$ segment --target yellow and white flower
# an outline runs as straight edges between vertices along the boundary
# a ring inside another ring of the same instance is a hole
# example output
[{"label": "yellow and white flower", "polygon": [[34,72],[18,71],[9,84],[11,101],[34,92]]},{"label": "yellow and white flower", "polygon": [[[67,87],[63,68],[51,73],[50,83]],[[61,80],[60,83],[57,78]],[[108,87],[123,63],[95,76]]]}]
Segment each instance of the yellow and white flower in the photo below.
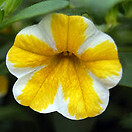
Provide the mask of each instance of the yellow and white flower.
[{"label": "yellow and white flower", "polygon": [[18,78],[18,79],[13,88],[13,93],[15,98],[17,102],[25,106],[28,106],[34,110],[43,113],[47,113],[57,111],[66,117],[72,119],[82,119],[88,117],[93,117],[102,113],[106,108],[108,104],[109,98],[109,89],[115,86],[119,81],[121,79],[122,71],[121,65],[119,61],[118,56],[117,48],[112,38],[106,34],[98,30],[90,20],[84,17],[80,16],[68,16],[63,14],[59,14],[53,13],[54,14],[47,15],[40,23],[26,28],[20,31],[16,37],[14,44],[7,54],[7,66],[10,72]]},{"label": "yellow and white flower", "polygon": [[0,75],[0,97],[2,97],[6,95],[8,90],[8,81],[6,77],[2,75]]}]

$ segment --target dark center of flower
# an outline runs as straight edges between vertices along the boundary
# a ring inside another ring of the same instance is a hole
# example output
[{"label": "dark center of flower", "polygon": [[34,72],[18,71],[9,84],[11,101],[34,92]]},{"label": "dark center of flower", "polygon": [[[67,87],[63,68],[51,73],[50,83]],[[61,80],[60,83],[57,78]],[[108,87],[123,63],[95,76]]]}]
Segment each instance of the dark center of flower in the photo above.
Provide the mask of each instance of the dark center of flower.
[{"label": "dark center of flower", "polygon": [[61,53],[65,56],[70,56],[74,54],[68,51],[66,51]]}]

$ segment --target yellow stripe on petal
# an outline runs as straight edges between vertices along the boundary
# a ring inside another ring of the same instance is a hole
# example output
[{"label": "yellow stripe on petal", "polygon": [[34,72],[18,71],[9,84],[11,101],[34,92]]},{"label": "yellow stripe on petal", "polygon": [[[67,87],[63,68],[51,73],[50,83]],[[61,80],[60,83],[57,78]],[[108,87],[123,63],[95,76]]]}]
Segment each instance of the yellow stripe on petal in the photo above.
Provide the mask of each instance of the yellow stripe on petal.
[{"label": "yellow stripe on petal", "polygon": [[6,77],[4,76],[0,76],[0,96],[3,96],[7,93],[8,89],[8,81]]},{"label": "yellow stripe on petal", "polygon": [[68,101],[68,109],[69,113],[71,116],[75,116],[76,119],[82,119],[88,117],[92,117],[97,115],[101,113],[102,109],[100,106],[100,103],[102,103],[98,96],[93,87],[93,82],[92,78],[88,75],[88,72],[86,68],[82,66],[81,62],[75,61],[75,65],[74,63],[74,59],[69,57],[70,58],[64,57],[62,62],[61,63],[62,67],[60,70],[60,82],[62,86],[62,90],[64,95],[65,101]]},{"label": "yellow stripe on petal", "polygon": [[57,14],[56,13],[52,14],[52,16],[51,25],[53,37],[56,44],[56,46],[59,52],[66,51],[67,49],[67,40],[68,26],[68,16],[67,16],[63,14]]},{"label": "yellow stripe on petal", "polygon": [[14,45],[15,46],[24,50],[34,53],[47,56],[54,55],[54,52],[52,48],[50,47],[49,46],[49,45],[44,42],[33,35],[26,35],[20,34],[22,35],[18,35],[15,40]]},{"label": "yellow stripe on petal", "polygon": [[47,64],[49,60],[49,56],[45,56],[45,54],[48,55],[53,55],[54,53],[52,49],[47,45],[43,42],[35,37],[36,36],[30,35],[21,35],[17,36],[14,44],[10,50],[9,49],[8,56],[8,61],[9,61],[14,64],[14,67],[23,68],[27,67],[31,67],[31,68]]},{"label": "yellow stripe on petal", "polygon": [[88,23],[85,22],[83,17],[79,16],[70,16],[69,18],[69,22],[68,37],[68,51],[72,52],[72,53],[76,54],[77,51],[81,45],[82,45],[86,38],[85,31],[86,31],[88,27]]},{"label": "yellow stripe on petal", "polygon": [[121,65],[119,61],[120,60],[99,60],[101,61],[97,61],[85,62],[84,65],[86,65],[89,70],[99,78],[106,78],[112,76],[117,76],[121,75],[119,73],[121,69]]},{"label": "yellow stripe on petal", "polygon": [[57,63],[58,63],[58,59],[55,57],[51,62],[49,65],[34,73],[31,78],[27,83],[23,90],[22,89],[22,94],[21,94],[16,98],[21,102],[19,103],[26,106],[30,106],[33,109],[40,112],[41,110],[45,109],[50,105],[48,104],[53,104],[54,100],[57,90],[59,83],[58,79],[54,77],[57,76],[56,72],[58,71],[56,67]]},{"label": "yellow stripe on petal", "polygon": [[14,67],[23,68],[27,67],[31,67],[31,68],[43,65],[48,63],[49,59],[48,61],[49,57],[44,56],[33,53],[22,49],[15,46],[13,46],[8,53],[8,60],[15,65],[14,66]]},{"label": "yellow stripe on petal", "polygon": [[62,87],[62,91],[64,95],[64,99],[67,103],[68,100],[68,111],[71,116],[75,116],[76,119],[82,119],[88,117],[92,117],[97,115],[101,113],[102,109],[100,105],[102,102],[99,97],[97,93],[95,91],[93,86],[93,82],[92,78],[88,75],[88,70],[83,66],[81,62],[76,59],[74,64],[74,57],[72,56],[66,57],[62,55],[61,55],[59,56],[53,60],[52,60],[50,65],[34,73],[30,80],[27,83],[22,92],[17,98],[17,100],[19,100],[22,105],[29,106],[33,109],[40,112],[43,110],[47,109],[49,105],[54,103],[55,97],[59,86],[59,82]]},{"label": "yellow stripe on petal", "polygon": [[105,60],[109,60],[118,59],[118,53],[116,47],[114,43],[109,41],[110,40],[107,40],[105,41],[100,44],[99,44],[92,48],[89,48],[80,55],[80,59],[84,60],[85,61],[92,61]]}]

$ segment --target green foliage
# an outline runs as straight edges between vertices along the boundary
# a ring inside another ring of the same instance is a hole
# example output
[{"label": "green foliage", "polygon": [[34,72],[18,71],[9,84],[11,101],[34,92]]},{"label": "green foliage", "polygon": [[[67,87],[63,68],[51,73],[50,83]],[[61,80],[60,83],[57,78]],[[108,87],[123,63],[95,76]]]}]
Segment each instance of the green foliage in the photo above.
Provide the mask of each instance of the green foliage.
[{"label": "green foliage", "polygon": [[35,4],[19,12],[19,13],[14,16],[13,16],[8,20],[2,24],[1,24],[0,28],[2,28],[14,22],[28,18],[34,17],[40,15],[44,15],[51,12],[55,11],[59,9],[61,9],[67,6],[68,6],[68,2],[66,1],[60,1],[54,0],[56,1],[46,1]]},{"label": "green foliage", "polygon": [[89,7],[91,11],[92,11],[94,15],[98,16],[100,18],[104,17],[109,10],[117,4],[121,2],[122,1],[124,0],[89,0]]},{"label": "green foliage", "polygon": [[1,0],[0,3],[0,9],[3,10],[5,3],[6,0]]},{"label": "green foliage", "polygon": [[2,22],[4,15],[4,10],[3,9],[5,4],[5,0],[1,0],[0,3],[0,24]]},{"label": "green foliage", "polygon": [[123,6],[124,12],[125,12],[125,16],[129,18],[129,17],[132,18],[132,1],[130,0],[126,1],[125,1],[122,6]]},{"label": "green foliage", "polygon": [[117,21],[117,16],[119,11],[117,6],[114,7],[107,12],[109,13],[107,13],[105,18],[107,25],[108,29],[109,28],[117,26],[118,22]]},{"label": "green foliage", "polygon": [[23,0],[6,0],[4,7],[4,12],[5,16],[7,16],[12,13],[18,8],[22,1]]},{"label": "green foliage", "polygon": [[2,22],[4,14],[3,10],[0,10],[0,24]]},{"label": "green foliage", "polygon": [[81,8],[82,10],[85,6],[85,12],[86,12],[97,20],[98,20],[98,24],[99,23],[103,22],[103,20],[108,11],[113,7],[118,4],[122,2],[124,0],[81,0],[83,1],[77,0],[71,0],[71,5],[76,8]]},{"label": "green foliage", "polygon": [[123,76],[121,82],[119,84],[124,86],[131,87],[132,87],[132,49],[131,47],[131,52],[119,52],[120,58],[122,63],[123,69]]}]

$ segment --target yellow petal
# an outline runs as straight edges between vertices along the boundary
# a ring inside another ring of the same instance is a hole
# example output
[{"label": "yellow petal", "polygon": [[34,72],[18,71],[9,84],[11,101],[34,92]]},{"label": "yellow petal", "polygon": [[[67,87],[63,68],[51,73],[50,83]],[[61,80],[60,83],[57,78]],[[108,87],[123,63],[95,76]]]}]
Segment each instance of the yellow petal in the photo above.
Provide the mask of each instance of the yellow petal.
[{"label": "yellow petal", "polygon": [[110,40],[107,40],[103,42],[95,46],[96,47],[86,49],[80,56],[80,60],[81,59],[85,61],[92,61],[105,60],[109,60],[118,59],[118,55],[116,47],[114,43],[109,41]]},{"label": "yellow petal", "polygon": [[[116,46],[112,41],[110,37],[109,38],[110,40],[106,40],[98,44],[99,43],[95,42],[96,45],[92,47],[89,47],[81,54],[77,56],[82,60],[89,70],[90,71],[96,76],[105,87],[110,88],[114,87],[120,81],[122,74],[121,64],[120,63],[118,58],[118,54]],[[100,39],[102,38],[97,38],[97,40]],[[105,38],[107,38],[109,37],[105,36]],[[103,37],[104,33],[102,36]],[[90,45],[89,43],[88,45]]]},{"label": "yellow petal", "polygon": [[[38,70],[31,74],[25,76],[19,79],[18,80],[14,87],[14,94],[19,103],[26,106],[30,106],[33,109],[39,112],[40,112],[44,109],[47,109],[50,104],[53,104],[54,100],[59,84],[58,75],[59,66],[58,61],[60,60],[56,57],[54,57],[51,61],[51,63],[47,66]],[[24,85],[21,84],[21,80],[23,84],[24,82]],[[19,87],[19,91],[18,89]]]},{"label": "yellow petal", "polygon": [[102,84],[103,85],[107,88],[111,88],[115,86],[120,81],[122,74],[122,70],[121,65],[118,59],[114,60],[106,60],[94,61],[84,62],[84,66],[85,64],[91,73],[92,71],[92,74],[94,74]]},{"label": "yellow petal", "polygon": [[42,41],[36,38],[35,36],[31,35],[18,35],[15,40],[15,42],[11,49],[9,50],[8,55],[8,61],[9,61],[14,64],[14,67],[22,68],[27,67],[32,67],[30,68],[40,66],[46,64],[50,56],[54,54],[53,50],[46,44]]},{"label": "yellow petal", "polygon": [[87,62],[83,63],[86,64],[88,69],[99,78],[107,78],[109,76],[113,76],[113,75],[117,76],[121,75],[119,73],[121,69],[121,65],[119,61],[120,60],[103,60],[99,61],[95,61]]},{"label": "yellow petal", "polygon": [[[35,71],[31,77],[29,76],[28,75],[19,79],[18,80],[14,87],[14,94],[19,103],[26,106],[30,106],[33,109],[40,112],[44,112],[45,114],[45,110],[48,109],[49,105],[53,105],[55,101],[55,96],[57,100],[56,104],[60,104],[59,109],[60,107],[62,110],[63,116],[67,108],[69,115],[71,116],[70,118],[75,116],[75,119],[82,119],[87,117],[91,117],[95,116],[99,114],[106,108],[108,100],[104,103],[101,97],[99,92],[98,94],[94,87],[94,83],[92,78],[88,75],[88,69],[84,66],[82,64],[76,57],[76,60],[73,56],[71,57],[67,57],[60,55],[53,59],[49,65],[37,71]],[[62,102],[62,97],[61,100],[57,97],[56,96],[62,96],[58,94],[57,93],[59,85],[59,81],[62,88],[62,93],[64,97],[64,101],[67,103],[68,100],[68,107],[65,105],[60,103]],[[106,98],[104,99],[107,100],[109,94],[106,94],[102,96]],[[96,87],[99,88],[100,90],[100,86],[97,85]],[[57,110],[57,107],[55,107],[53,110]],[[24,82],[24,85],[20,84]],[[61,108],[61,104],[64,107]],[[102,107],[103,104],[106,107]],[[106,90],[102,88],[103,90],[100,91]],[[27,78],[29,79],[24,79]],[[18,89],[19,86],[19,91]]]},{"label": "yellow petal", "polygon": [[58,14],[54,13],[52,16],[51,25],[52,32],[54,40],[56,44],[56,46],[59,52],[66,51],[67,49],[67,41],[68,37],[67,39],[68,31],[68,16],[67,16],[63,14]]},{"label": "yellow petal", "polygon": [[69,20],[68,31],[68,41],[67,39],[68,43],[68,51],[72,52],[72,53],[76,54],[77,51],[81,45],[82,45],[86,38],[85,31],[86,31],[88,27],[88,23],[86,23],[83,17],[79,16],[69,16]]},{"label": "yellow petal", "polygon": [[62,67],[61,69],[60,82],[62,86],[62,90],[64,95],[65,100],[67,100],[69,101],[68,108],[70,115],[75,116],[76,119],[82,119],[88,117],[92,117],[97,115],[101,113],[102,109],[100,105],[102,102],[94,89],[93,85],[93,81],[91,77],[88,74],[88,70],[82,65],[80,61],[74,60],[71,58],[63,58]]},{"label": "yellow petal", "polygon": [[[52,32],[56,46],[59,52],[61,52],[68,51],[73,53],[76,54],[76,53],[79,48],[83,43],[88,36],[91,35],[91,32],[93,33],[94,29],[94,26],[93,26],[91,21],[85,21],[87,20],[83,18],[85,17],[77,16],[68,16],[61,14],[55,14],[55,12],[52,16],[51,26],[52,28]],[[85,32],[89,33],[87,36],[86,36]],[[91,31],[90,34],[89,32],[89,31]],[[93,31],[91,30],[92,28],[93,30]],[[89,26],[90,28],[87,27]],[[87,30],[88,28],[88,31]]]}]

